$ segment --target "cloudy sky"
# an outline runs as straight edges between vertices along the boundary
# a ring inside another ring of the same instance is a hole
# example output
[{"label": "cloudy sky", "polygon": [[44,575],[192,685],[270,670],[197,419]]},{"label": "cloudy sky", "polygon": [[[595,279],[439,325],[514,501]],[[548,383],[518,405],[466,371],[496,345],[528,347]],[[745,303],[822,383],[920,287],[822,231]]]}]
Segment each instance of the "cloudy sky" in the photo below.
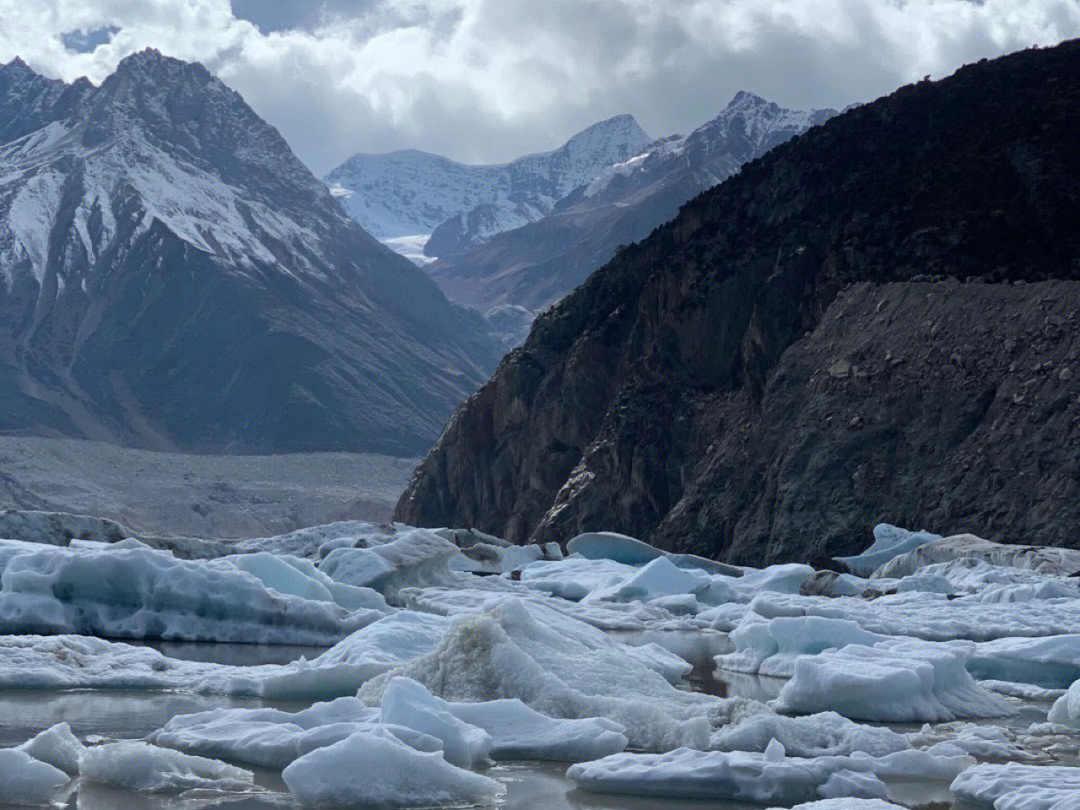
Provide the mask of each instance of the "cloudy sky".
[{"label": "cloudy sky", "polygon": [[742,88],[793,107],[834,106],[869,100],[925,75],[942,76],[968,61],[1080,35],[1080,0],[231,0],[0,0],[0,62],[20,54],[37,71],[70,80],[83,75],[100,82],[128,52],[151,46],[181,58],[200,61],[243,95],[257,112],[279,128],[302,159],[321,174],[352,153],[412,147],[438,152],[463,161],[496,161],[555,146],[586,125],[612,115],[630,111],[652,136],[687,131],[715,114]]}]

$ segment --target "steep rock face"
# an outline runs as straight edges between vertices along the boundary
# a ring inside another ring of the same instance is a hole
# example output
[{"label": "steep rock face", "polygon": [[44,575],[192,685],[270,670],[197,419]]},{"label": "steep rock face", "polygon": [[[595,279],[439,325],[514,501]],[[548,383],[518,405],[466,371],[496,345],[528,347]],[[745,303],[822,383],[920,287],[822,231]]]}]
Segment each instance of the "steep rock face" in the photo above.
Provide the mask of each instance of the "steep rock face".
[{"label": "steep rock face", "polygon": [[160,449],[181,448],[213,452],[348,449],[408,454],[428,447],[454,403],[474,389],[496,360],[498,351],[481,320],[451,305],[421,271],[374,240],[343,213],[323,185],[297,160],[279,134],[204,68],[147,51],[127,58],[98,88],[83,80],[70,85],[43,79],[18,60],[0,68],[0,424],[1,431],[82,437]]},{"label": "steep rock face", "polygon": [[743,91],[718,115],[685,137],[675,136],[655,142],[639,155],[608,167],[603,173],[557,202],[547,217],[496,235],[480,244],[440,254],[440,260],[425,268],[451,299],[484,310],[497,305],[520,305],[536,311],[557,301],[614,256],[619,246],[639,241],[660,225],[674,217],[683,203],[734,174],[740,166],[835,115],[835,110],[793,111]]},{"label": "steep rock face", "polygon": [[398,504],[397,518],[422,525],[468,525],[516,539],[564,539],[581,529],[607,528],[651,540],[665,547],[743,562],[803,559],[818,563],[864,545],[868,527],[881,518],[939,530],[968,530],[994,539],[1077,546],[1077,413],[1075,313],[1080,300],[1080,155],[1072,146],[1080,119],[1080,41],[968,66],[944,81],[914,85],[836,118],[743,167],[741,173],[686,205],[674,221],[620,254],[537,322],[524,346],[505,358],[493,379],[458,410]]},{"label": "steep rock face", "polygon": [[593,179],[607,167],[640,153],[651,140],[628,114],[597,123],[577,134],[557,150],[522,157],[509,163],[494,165],[464,165],[440,156],[411,149],[384,154],[356,154],[326,176],[325,181],[353,218],[380,240],[431,233],[425,252],[430,256],[457,251],[502,230],[516,227],[545,215],[555,201]]}]

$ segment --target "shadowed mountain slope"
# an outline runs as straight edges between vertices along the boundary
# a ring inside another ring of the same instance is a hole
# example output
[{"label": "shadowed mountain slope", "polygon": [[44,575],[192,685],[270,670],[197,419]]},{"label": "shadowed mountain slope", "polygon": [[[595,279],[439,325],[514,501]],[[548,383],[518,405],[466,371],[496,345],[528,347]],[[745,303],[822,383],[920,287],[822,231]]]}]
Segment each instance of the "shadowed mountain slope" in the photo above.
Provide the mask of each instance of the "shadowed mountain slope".
[{"label": "shadowed mountain slope", "polygon": [[624,531],[667,547],[747,563],[802,559],[817,563],[862,547],[871,524],[881,520],[944,531],[969,530],[997,540],[1077,546],[1080,515],[1080,226],[1080,41],[967,66],[945,80],[916,84],[836,117],[742,168],[739,174],[684,206],[675,220],[622,252],[536,323],[525,345],[505,358],[493,378],[457,411],[397,505],[396,518],[415,524],[471,526],[518,540],[568,538],[581,529]]}]

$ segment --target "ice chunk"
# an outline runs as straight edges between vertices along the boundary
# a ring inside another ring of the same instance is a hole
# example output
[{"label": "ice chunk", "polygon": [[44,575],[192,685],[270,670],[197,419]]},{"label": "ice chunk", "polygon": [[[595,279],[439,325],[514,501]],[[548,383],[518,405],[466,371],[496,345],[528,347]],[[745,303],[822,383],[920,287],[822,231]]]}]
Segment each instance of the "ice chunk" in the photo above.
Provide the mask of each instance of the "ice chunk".
[{"label": "ice chunk", "polygon": [[253,774],[240,768],[215,760],[190,755],[138,741],[124,741],[87,748],[80,759],[80,774],[82,779],[137,791],[157,793],[174,792],[197,788],[212,788],[218,790],[245,790],[253,786]]},{"label": "ice chunk", "polygon": [[451,568],[477,573],[500,574],[520,569],[536,561],[562,559],[562,553],[557,543],[504,546],[487,543],[476,543],[462,550],[460,555],[451,562]]},{"label": "ice chunk", "polygon": [[676,554],[663,551],[635,538],[613,532],[587,532],[576,536],[567,543],[567,553],[592,560],[605,559],[633,566],[643,565],[663,556],[680,568],[697,569],[708,572],[738,576],[742,573],[739,567],[688,554]]},{"label": "ice chunk", "polygon": [[883,640],[885,636],[868,632],[852,621],[815,616],[781,617],[766,620],[753,613],[748,613],[729,637],[736,648],[733,652],[715,657],[718,668],[777,677],[789,677],[793,674],[796,657],[805,654],[816,654],[828,649],[853,644],[871,645]]},{"label": "ice chunk", "polygon": [[10,749],[0,749],[0,803],[19,805],[45,805],[49,803],[53,793],[70,780],[66,773],[47,763],[33,758],[22,750]]},{"label": "ice chunk", "polygon": [[489,762],[493,741],[491,735],[484,730],[461,720],[452,713],[450,705],[432,694],[420,684],[407,678],[394,677],[383,691],[381,707],[381,719],[383,723],[405,726],[438,739],[442,742],[444,758],[451,764],[465,769]]},{"label": "ice chunk", "polygon": [[430,652],[437,646],[451,625],[450,619],[440,615],[410,611],[400,611],[377,621],[353,633],[316,658],[312,663],[317,666],[345,664],[364,665],[372,670],[384,671]]},{"label": "ice chunk", "polygon": [[[719,699],[677,689],[641,659],[640,654],[591,626],[542,605],[502,597],[478,612],[456,616],[451,628],[434,651],[391,672],[411,678],[446,700],[474,702],[516,697],[537,711],[562,719],[604,717],[625,727],[631,746],[661,751],[682,745],[703,747],[708,743],[709,715],[723,704]],[[379,701],[388,678],[384,675],[364,685],[359,696],[371,705]]]},{"label": "ice chunk", "polygon": [[615,601],[648,601],[659,597],[684,594],[694,594],[704,591],[711,580],[702,572],[682,570],[665,557],[657,557],[619,584],[596,590],[589,595],[587,599]]},{"label": "ice chunk", "polygon": [[367,680],[434,648],[450,623],[445,617],[402,611],[366,626],[310,662],[300,660],[286,665],[232,666],[168,658],[154,649],[82,636],[0,636],[0,689],[184,689],[197,692],[282,699],[323,699],[352,694]]},{"label": "ice chunk", "polygon": [[940,751],[947,746],[969,755],[983,759],[1014,760],[1028,760],[1038,757],[1017,745],[1017,733],[1010,729],[993,725],[978,725],[970,723],[938,724],[935,728],[927,724],[918,732],[908,735],[911,742],[920,747],[925,747],[932,752]]},{"label": "ice chunk", "polygon": [[81,636],[0,636],[0,689],[165,689],[191,687],[211,665],[169,659],[153,649]]},{"label": "ice chunk", "polygon": [[465,722],[486,730],[493,738],[492,757],[498,760],[549,760],[567,762],[587,761],[622,751],[628,743],[622,726],[602,718],[588,718],[568,720],[554,719],[535,711],[517,699],[504,699],[478,703],[448,703],[453,714]]},{"label": "ice chunk", "polygon": [[42,547],[38,551],[12,556],[0,576],[0,631],[12,633],[73,633],[120,638],[188,640],[195,641],[331,644],[381,615],[374,611],[350,612],[334,604],[286,596],[271,590],[256,578],[223,561],[182,561],[167,553],[140,548],[91,550]]},{"label": "ice chunk", "polygon": [[395,528],[362,521],[340,521],[333,523],[299,529],[287,534],[243,540],[235,544],[238,550],[246,552],[268,552],[274,554],[289,554],[308,559],[321,559],[320,549],[326,546],[337,547],[345,546],[354,547],[388,542],[398,533]]},{"label": "ice chunk", "polygon": [[74,735],[66,722],[62,722],[43,731],[27,742],[17,747],[36,760],[47,763],[71,776],[77,775],[80,757],[85,748]]},{"label": "ice chunk", "polygon": [[639,569],[626,564],[606,559],[569,558],[558,562],[541,561],[526,566],[522,571],[521,582],[530,588],[572,601],[581,601],[594,591],[617,586],[636,574]]},{"label": "ice chunk", "polygon": [[1069,688],[1066,693],[1055,701],[1048,715],[1048,721],[1055,724],[1080,729],[1080,680],[1076,680]]},{"label": "ice chunk", "polygon": [[315,750],[299,758],[282,772],[283,779],[300,806],[307,808],[367,806],[382,808],[429,807],[449,805],[470,805],[494,801],[500,790],[499,782],[450,765],[440,753],[422,753],[404,744],[385,729],[377,727],[368,732],[355,734],[335,744]]},{"label": "ice chunk", "polygon": [[874,541],[870,547],[860,554],[855,556],[834,558],[839,562],[846,566],[851,573],[861,577],[868,577],[881,566],[896,557],[928,543],[943,539],[938,535],[923,531],[916,532],[883,523],[875,526],[873,531]]},{"label": "ice chunk", "polygon": [[[358,732],[369,731],[378,723],[379,711],[363,706],[356,698],[347,697],[324,703],[317,703],[305,710],[293,713],[272,709],[218,709],[175,717],[148,738],[154,744],[216,759],[224,759],[244,764],[280,770],[298,758],[316,749],[336,743]],[[381,726],[409,746],[425,752],[442,751],[441,741],[407,727]]]},{"label": "ice chunk", "polygon": [[664,556],[664,552],[640,540],[614,532],[588,532],[577,535],[567,543],[567,554],[576,554],[591,560],[605,559],[628,565],[641,565]]},{"label": "ice chunk", "polygon": [[[305,599],[320,601],[333,601],[333,597],[329,589],[315,576],[316,568],[309,562],[305,561],[311,568],[311,573],[302,572],[299,567],[291,564],[286,557],[265,552],[258,552],[249,554],[236,555],[225,558],[238,568],[256,577],[265,585],[281,594],[298,596]],[[300,558],[294,558],[299,564]]]},{"label": "ice chunk", "polygon": [[796,660],[792,679],[783,687],[776,701],[779,710],[805,713],[832,710],[850,718],[886,722],[937,721],[1007,715],[1016,711],[1007,699],[979,687],[964,667],[975,645],[962,642],[934,644],[911,639],[893,639],[871,646],[851,645],[814,656],[803,656]]},{"label": "ice chunk", "polygon": [[1080,768],[1059,766],[1039,766],[1011,763],[1007,764],[978,764],[964,771],[951,783],[950,791],[957,797],[980,806],[992,807],[996,810],[1077,810],[1080,793]]},{"label": "ice chunk", "polygon": [[762,752],[772,739],[780,742],[791,756],[811,758],[822,756],[842,756],[860,752],[873,756],[881,756],[909,749],[911,745],[904,736],[884,727],[858,724],[834,712],[828,712],[796,717],[787,717],[768,710],[760,710],[738,719],[734,723],[724,726],[713,735],[710,747],[720,750]]},{"label": "ice chunk", "polygon": [[665,798],[743,801],[764,804],[776,803],[785,806],[820,798],[834,798],[840,795],[861,798],[884,798],[886,787],[873,773],[871,759],[859,760],[851,757],[783,758],[775,762],[762,753],[730,752],[707,752],[679,749],[665,754],[616,754],[599,760],[571,765],[566,776],[580,788],[594,792]]},{"label": "ice chunk", "polygon": [[976,678],[1018,682],[1049,688],[1064,688],[1080,678],[1080,633],[1036,638],[1004,638],[978,644],[974,655],[968,663],[968,669]]},{"label": "ice chunk", "polygon": [[106,543],[114,543],[132,536],[132,532],[120,524],[108,519],[57,512],[8,510],[0,510],[0,538],[60,546],[67,546],[75,538]]},{"label": "ice chunk", "polygon": [[893,636],[909,636],[938,641],[961,639],[984,641],[1007,637],[1029,637],[1072,634],[1080,624],[1080,600],[1046,600],[1008,604],[985,603],[968,597],[951,599],[937,593],[909,593],[890,595],[871,600],[839,599],[762,592],[750,603],[750,610],[766,618],[813,615],[855,621],[866,631]]},{"label": "ice chunk", "polygon": [[267,586],[281,593],[319,601],[332,601],[350,610],[376,610],[386,612],[388,607],[383,596],[373,589],[349,585],[337,582],[321,571],[309,560],[290,555],[276,555],[264,552],[256,552],[251,554],[235,555],[225,558],[239,568],[255,576]]},{"label": "ice chunk", "polygon": [[947,562],[961,558],[969,558],[979,560],[998,566],[1006,566],[1033,571],[1052,576],[1070,576],[1080,572],[1080,551],[1060,548],[998,544],[970,534],[958,534],[934,541],[895,557],[874,572],[873,577],[897,578],[910,574],[929,564]]},{"label": "ice chunk", "polygon": [[349,585],[371,587],[390,597],[394,597],[399,589],[408,586],[439,584],[455,581],[449,567],[449,562],[459,554],[458,547],[430,531],[419,528],[400,533],[393,541],[365,549],[341,548],[331,551],[318,567],[335,581]]}]

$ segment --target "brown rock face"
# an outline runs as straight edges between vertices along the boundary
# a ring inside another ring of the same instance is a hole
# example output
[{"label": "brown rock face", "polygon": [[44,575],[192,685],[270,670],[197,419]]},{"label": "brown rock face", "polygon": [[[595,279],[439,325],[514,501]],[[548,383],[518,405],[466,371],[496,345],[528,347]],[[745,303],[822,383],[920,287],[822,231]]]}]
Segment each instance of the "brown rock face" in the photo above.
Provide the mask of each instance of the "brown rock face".
[{"label": "brown rock face", "polygon": [[606,528],[672,548],[750,564],[797,558],[817,563],[864,546],[871,525],[880,519],[945,532],[966,530],[1004,541],[1080,546],[1080,444],[1078,440],[1080,259],[1080,41],[973,65],[938,83],[921,83],[840,116],[743,168],[740,174],[685,206],[675,220],[620,254],[538,322],[525,345],[505,359],[491,381],[459,408],[399,502],[396,518],[420,525],[472,526],[517,540],[565,539],[581,530]]}]

